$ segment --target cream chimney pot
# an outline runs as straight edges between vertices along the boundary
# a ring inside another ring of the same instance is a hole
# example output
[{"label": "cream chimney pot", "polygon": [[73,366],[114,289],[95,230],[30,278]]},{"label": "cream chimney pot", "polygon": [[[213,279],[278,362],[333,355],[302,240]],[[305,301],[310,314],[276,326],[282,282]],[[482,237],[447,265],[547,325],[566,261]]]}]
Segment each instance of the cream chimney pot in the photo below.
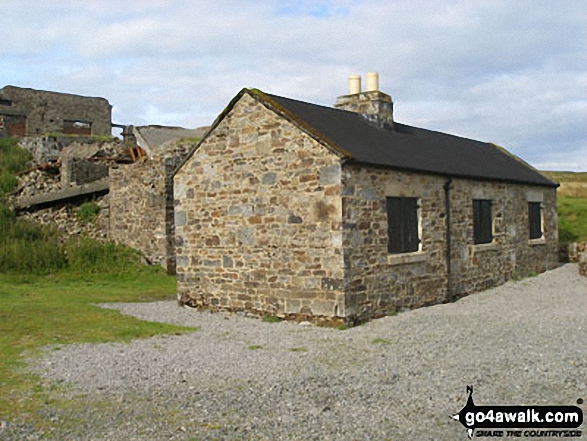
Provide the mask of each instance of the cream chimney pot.
[{"label": "cream chimney pot", "polygon": [[371,123],[386,129],[393,130],[393,102],[390,95],[384,93],[379,90],[379,77],[378,73],[373,72],[366,74],[367,86],[364,92],[361,91],[361,77],[358,75],[353,75],[349,77],[349,94],[338,97],[335,104],[335,108],[356,113],[361,115]]},{"label": "cream chimney pot", "polygon": [[378,73],[374,72],[371,72],[366,74],[366,92],[377,91],[379,91],[379,77]]},{"label": "cream chimney pot", "polygon": [[349,93],[350,95],[357,94],[361,93],[361,76],[359,75],[352,75],[348,77],[349,85]]}]

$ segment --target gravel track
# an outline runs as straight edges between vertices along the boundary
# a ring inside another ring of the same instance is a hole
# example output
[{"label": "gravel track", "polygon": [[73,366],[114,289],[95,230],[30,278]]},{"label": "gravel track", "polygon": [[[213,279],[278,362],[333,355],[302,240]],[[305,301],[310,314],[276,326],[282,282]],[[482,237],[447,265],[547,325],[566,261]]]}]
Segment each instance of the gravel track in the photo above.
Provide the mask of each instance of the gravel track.
[{"label": "gravel track", "polygon": [[[267,323],[243,316],[195,311],[179,307],[173,302],[103,305],[141,319],[201,327],[199,331],[179,336],[164,336],[124,343],[70,345],[48,349],[43,357],[31,360],[31,369],[42,376],[46,384],[65,384],[54,395],[70,400],[70,405],[45,409],[44,416],[55,427],[43,433],[48,439],[65,440],[467,440],[464,428],[448,417],[466,404],[466,385],[475,385],[475,404],[538,405],[558,404],[575,405],[578,398],[587,399],[587,279],[579,277],[576,264],[569,264],[552,271],[463,298],[456,303],[423,308],[380,319],[343,331],[287,322]],[[36,439],[41,435],[24,426],[8,425],[0,431],[0,439]]]}]

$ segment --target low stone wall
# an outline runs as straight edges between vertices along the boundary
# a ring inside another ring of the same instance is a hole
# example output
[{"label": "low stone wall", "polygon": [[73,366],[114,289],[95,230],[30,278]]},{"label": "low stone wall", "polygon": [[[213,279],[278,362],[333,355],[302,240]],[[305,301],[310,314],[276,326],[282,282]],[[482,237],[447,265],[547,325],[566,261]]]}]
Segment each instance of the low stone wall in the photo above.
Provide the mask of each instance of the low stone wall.
[{"label": "low stone wall", "polygon": [[584,252],[580,254],[579,259],[579,274],[583,276],[587,276],[587,252]]},{"label": "low stone wall", "polygon": [[560,244],[559,249],[559,261],[565,263],[575,263],[579,262],[579,258],[581,254],[587,250],[587,243],[580,243],[574,242],[572,243],[568,243]]}]

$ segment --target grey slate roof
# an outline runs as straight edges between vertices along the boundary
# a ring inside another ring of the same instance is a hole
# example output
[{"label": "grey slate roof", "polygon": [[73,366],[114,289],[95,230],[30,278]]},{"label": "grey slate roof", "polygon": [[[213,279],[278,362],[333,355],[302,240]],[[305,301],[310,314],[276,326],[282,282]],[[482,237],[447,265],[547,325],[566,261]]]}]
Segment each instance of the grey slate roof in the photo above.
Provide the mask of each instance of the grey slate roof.
[{"label": "grey slate roof", "polygon": [[294,121],[301,122],[321,139],[347,156],[348,161],[382,167],[473,179],[492,180],[556,187],[558,184],[546,178],[525,162],[496,145],[420,128],[394,122],[393,130],[381,128],[369,122],[357,113],[312,104],[278,96],[260,93],[253,91],[252,95],[258,97],[267,96],[269,106],[276,104],[278,109],[292,117]]},{"label": "grey slate roof", "polygon": [[134,133],[142,148],[146,150],[149,155],[155,155],[163,152],[168,144],[179,140],[183,138],[200,138],[205,134],[208,127],[202,127],[194,129],[188,129],[180,127],[150,125],[148,126],[139,126],[133,127]]},{"label": "grey slate roof", "polygon": [[357,113],[308,103],[265,93],[257,89],[243,88],[231,101],[214,122],[199,143],[193,146],[175,170],[174,174],[181,169],[207,137],[226,116],[243,95],[247,94],[295,124],[306,132],[342,155],[344,162],[454,177],[508,182],[555,187],[559,185],[548,179],[531,166],[519,158],[496,145],[415,127],[394,122],[394,130],[381,128],[369,122]]}]

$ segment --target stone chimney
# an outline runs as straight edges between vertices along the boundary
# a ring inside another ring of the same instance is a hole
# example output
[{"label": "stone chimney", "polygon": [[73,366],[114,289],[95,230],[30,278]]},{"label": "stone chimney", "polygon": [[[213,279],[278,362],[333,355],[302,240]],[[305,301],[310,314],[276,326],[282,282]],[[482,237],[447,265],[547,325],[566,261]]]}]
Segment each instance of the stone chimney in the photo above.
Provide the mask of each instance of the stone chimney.
[{"label": "stone chimney", "polygon": [[379,74],[373,72],[366,75],[366,88],[365,92],[361,92],[361,77],[358,75],[353,75],[349,77],[349,94],[338,97],[334,108],[341,109],[358,113],[374,124],[384,128],[393,129],[393,104],[391,96],[379,91]]}]

